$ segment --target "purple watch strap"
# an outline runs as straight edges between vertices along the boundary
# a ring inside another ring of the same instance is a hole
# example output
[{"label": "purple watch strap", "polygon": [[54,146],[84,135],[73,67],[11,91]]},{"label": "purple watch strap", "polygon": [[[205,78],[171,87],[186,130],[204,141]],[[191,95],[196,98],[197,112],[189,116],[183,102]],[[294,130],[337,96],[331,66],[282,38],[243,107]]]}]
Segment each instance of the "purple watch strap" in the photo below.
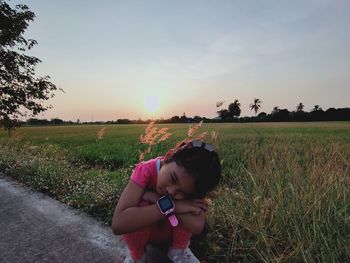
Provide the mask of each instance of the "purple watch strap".
[{"label": "purple watch strap", "polygon": [[174,227],[178,225],[178,221],[177,217],[173,214],[172,214],[168,216],[168,220],[169,220],[171,225]]}]

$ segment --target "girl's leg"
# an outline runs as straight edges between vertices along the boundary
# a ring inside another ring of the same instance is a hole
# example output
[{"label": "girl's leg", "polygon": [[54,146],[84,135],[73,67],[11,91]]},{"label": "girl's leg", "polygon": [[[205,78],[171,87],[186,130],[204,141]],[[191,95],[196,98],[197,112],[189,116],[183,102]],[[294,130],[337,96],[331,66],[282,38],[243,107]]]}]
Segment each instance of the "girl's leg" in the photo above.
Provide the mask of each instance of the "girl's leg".
[{"label": "girl's leg", "polygon": [[151,226],[144,229],[144,230],[136,232],[128,233],[123,235],[123,239],[126,243],[130,253],[132,259],[136,261],[141,259],[143,256],[145,252],[145,247],[148,242],[149,242],[151,230]]},{"label": "girl's leg", "polygon": [[192,233],[186,230],[180,226],[179,225],[177,226],[172,228],[172,247],[175,249],[184,249],[188,247],[190,239],[191,239],[192,235]]},{"label": "girl's leg", "polygon": [[[151,226],[147,227],[140,231],[135,232],[127,233],[123,235],[123,239],[126,243],[129,250],[131,256],[134,261],[136,261],[142,258],[145,252],[145,248],[150,239],[150,236],[152,228]],[[139,206],[148,206],[149,202],[142,200],[139,204]]]},{"label": "girl's leg", "polygon": [[173,234],[172,240],[173,244],[171,248],[168,251],[168,257],[173,261],[171,262],[180,263],[200,263],[200,262],[195,256],[189,248],[190,238],[192,237],[192,233],[179,226],[173,228],[172,234]]}]

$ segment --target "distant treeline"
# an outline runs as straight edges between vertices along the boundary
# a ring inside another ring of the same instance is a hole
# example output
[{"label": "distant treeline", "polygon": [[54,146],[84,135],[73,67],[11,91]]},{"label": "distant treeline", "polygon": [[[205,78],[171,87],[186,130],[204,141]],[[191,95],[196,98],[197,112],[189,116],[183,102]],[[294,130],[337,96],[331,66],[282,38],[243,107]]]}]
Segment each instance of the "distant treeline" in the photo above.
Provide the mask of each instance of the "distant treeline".
[{"label": "distant treeline", "polygon": [[334,108],[330,108],[325,111],[321,109],[310,111],[312,112],[298,111],[293,111],[291,112],[286,109],[275,109],[269,114],[263,112],[259,113],[256,117],[242,117],[238,119],[238,121],[245,122],[255,121],[262,122],[297,122],[302,121],[300,122],[309,121],[350,121],[350,108],[340,108],[336,109]]},{"label": "distant treeline", "polygon": [[168,119],[146,120],[138,120],[120,119],[109,121],[103,121],[81,122],[79,119],[75,121],[66,121],[59,118],[54,118],[50,120],[31,118],[26,121],[19,122],[20,126],[31,125],[65,125],[88,124],[145,124],[154,121],[157,123],[196,123],[201,121],[206,122],[220,123],[223,122],[297,122],[320,121],[350,121],[350,108],[330,108],[325,111],[321,109],[313,110],[309,112],[302,111],[293,111],[291,112],[286,109],[280,109],[276,108],[269,114],[262,112],[256,116],[248,117],[233,117],[223,116],[215,118],[208,118],[199,116],[187,117],[185,113],[181,116],[174,116]]}]

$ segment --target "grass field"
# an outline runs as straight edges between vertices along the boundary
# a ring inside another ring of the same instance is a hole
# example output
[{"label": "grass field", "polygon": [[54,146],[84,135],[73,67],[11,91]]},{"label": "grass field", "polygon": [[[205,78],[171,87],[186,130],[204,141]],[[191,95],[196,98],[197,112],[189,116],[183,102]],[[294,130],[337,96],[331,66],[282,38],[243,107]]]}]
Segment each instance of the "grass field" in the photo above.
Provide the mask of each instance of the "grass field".
[{"label": "grass field", "polygon": [[[266,123],[244,124],[204,124],[200,131],[218,132],[218,139],[214,142],[223,164],[223,180],[216,192],[208,217],[208,231],[194,240],[193,249],[198,256],[210,262],[254,261],[297,262],[344,262],[350,260],[350,176],[349,172],[350,152],[350,122],[313,123]],[[139,151],[145,149],[138,142],[139,137],[145,130],[146,125],[131,125],[28,127],[18,129],[14,136],[7,138],[5,132],[0,131],[0,170],[40,191],[100,218],[106,222],[110,222],[116,200],[127,182],[133,166],[138,160]],[[154,147],[148,158],[163,154],[178,141],[186,137],[189,125],[179,124],[167,124],[156,127],[168,127],[173,135],[163,143]],[[97,140],[97,133],[103,127],[107,127],[103,140]]]}]

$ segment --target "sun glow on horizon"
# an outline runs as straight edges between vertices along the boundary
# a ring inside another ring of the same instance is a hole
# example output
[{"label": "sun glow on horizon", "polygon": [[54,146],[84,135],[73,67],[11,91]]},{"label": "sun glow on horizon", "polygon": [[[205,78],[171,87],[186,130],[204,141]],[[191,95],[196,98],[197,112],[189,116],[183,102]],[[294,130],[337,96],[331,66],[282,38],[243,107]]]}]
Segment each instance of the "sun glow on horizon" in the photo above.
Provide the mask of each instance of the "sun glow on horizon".
[{"label": "sun glow on horizon", "polygon": [[155,113],[160,107],[160,102],[159,97],[152,95],[145,97],[144,102],[144,106],[150,114],[151,113]]}]

